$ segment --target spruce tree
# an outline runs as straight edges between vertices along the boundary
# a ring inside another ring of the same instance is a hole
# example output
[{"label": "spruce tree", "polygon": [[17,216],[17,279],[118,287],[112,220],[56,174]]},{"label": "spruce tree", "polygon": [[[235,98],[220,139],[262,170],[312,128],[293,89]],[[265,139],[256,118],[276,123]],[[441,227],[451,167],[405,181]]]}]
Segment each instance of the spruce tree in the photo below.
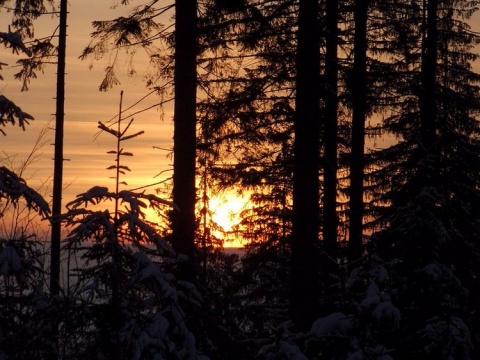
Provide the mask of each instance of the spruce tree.
[{"label": "spruce tree", "polygon": [[338,29],[339,25],[339,5],[337,0],[328,0],[326,4],[325,16],[326,20],[326,34],[325,79],[324,88],[325,116],[323,136],[324,150],[324,189],[323,199],[324,203],[323,208],[323,237],[324,249],[329,257],[336,259],[338,222],[337,203],[337,182],[338,160],[338,86],[339,58],[338,53],[339,33]]},{"label": "spruce tree", "polygon": [[[91,56],[100,57],[110,52],[125,49],[128,54],[134,54],[137,48],[143,49],[148,55],[157,73],[148,75],[147,86],[154,89],[149,93],[162,96],[171,92],[173,83],[173,98],[163,101],[159,98],[159,106],[174,99],[174,137],[173,154],[174,161],[172,198],[181,210],[173,210],[171,214],[172,230],[171,244],[187,259],[180,267],[181,277],[189,281],[194,281],[195,253],[195,235],[196,225],[195,220],[196,186],[195,176],[196,166],[196,97],[197,77],[196,72],[197,60],[197,3],[190,1],[177,1],[160,7],[156,1],[142,7],[135,7],[129,15],[106,21],[95,21],[93,24],[96,29],[89,45],[84,49],[81,58],[85,59]],[[105,76],[100,86],[100,90],[105,91],[120,83],[116,75],[116,58],[106,69]],[[164,26],[159,19],[172,9],[175,13],[174,31],[163,31]],[[168,50],[163,52],[162,46]]]},{"label": "spruce tree", "polygon": [[319,78],[320,70],[318,22],[318,5],[316,1],[307,0],[299,3],[297,43],[296,78],[296,91],[294,133],[295,137],[293,167],[293,194],[291,280],[291,318],[300,331],[307,329],[318,314],[318,310],[320,294],[317,264],[318,264],[319,208],[319,194],[320,190],[319,175],[320,134],[319,107]]},{"label": "spruce tree", "polygon": [[197,80],[197,2],[192,0],[180,0],[175,2],[175,48],[174,59],[175,63],[174,78],[175,97],[174,116],[173,155],[174,159],[173,178],[173,201],[179,209],[172,212],[172,243],[177,252],[185,255],[187,259],[181,267],[180,278],[187,281],[195,281],[195,238],[196,222],[195,215],[196,193],[196,145],[197,133],[196,106],[197,100],[196,96]]},{"label": "spruce tree", "polygon": [[[406,340],[399,348],[399,357],[433,358],[455,353],[457,358],[468,358],[472,356],[470,344],[476,330],[470,334],[468,327],[475,328],[467,305],[478,296],[472,281],[478,250],[475,239],[478,230],[475,224],[479,213],[470,204],[478,195],[476,180],[478,172],[478,143],[474,134],[478,131],[478,75],[472,71],[471,63],[478,56],[471,51],[478,42],[477,36],[471,33],[465,21],[472,15],[477,2],[429,1],[404,5],[401,19],[394,20],[387,6],[383,10],[390,31],[389,36],[403,39],[401,43],[389,42],[392,59],[398,73],[391,78],[397,86],[392,89],[392,109],[384,124],[384,129],[399,137],[397,143],[372,155],[376,169],[366,176],[377,186],[373,203],[380,212],[379,223],[386,228],[373,236],[375,248],[385,258],[392,259],[395,286],[403,289],[394,300],[401,311],[405,331],[415,335],[400,335]],[[456,341],[449,324],[454,323],[459,332]],[[473,226],[464,227],[465,219]],[[464,270],[470,267],[470,275]],[[435,336],[431,331],[435,327]]]},{"label": "spruce tree", "polygon": [[116,138],[116,149],[107,153],[115,155],[115,163],[107,168],[114,171],[115,190],[111,191],[106,187],[96,186],[81,194],[67,205],[68,211],[63,217],[69,230],[64,246],[78,260],[78,266],[72,269],[69,275],[72,279],[67,298],[65,322],[62,326],[65,356],[76,359],[106,358],[111,359],[148,359],[160,356],[164,358],[199,358],[200,354],[194,335],[189,328],[185,308],[199,309],[201,298],[193,285],[175,277],[172,273],[179,264],[173,248],[158,232],[155,224],[146,219],[145,208],[151,208],[158,211],[165,206],[174,206],[171,202],[163,200],[156,195],[120,189],[128,185],[123,177],[130,169],[122,160],[133,155],[122,147],[125,142],[141,135],[143,131],[129,133],[133,118],[124,127],[121,105],[116,130],[100,122],[98,128]]},{"label": "spruce tree", "polygon": [[365,125],[367,113],[367,51],[368,47],[367,38],[367,26],[369,1],[357,1],[354,2],[354,36],[353,53],[354,55],[351,84],[352,108],[352,125],[350,167],[350,180],[349,195],[350,199],[349,218],[349,243],[350,261],[355,260],[362,256],[363,241],[364,187],[364,163],[365,141]]},{"label": "spruce tree", "polygon": [[199,115],[202,137],[199,147],[202,153],[208,153],[209,173],[216,186],[247,194],[250,200],[242,211],[242,220],[235,229],[235,235],[245,241],[246,253],[242,258],[242,266],[239,270],[240,288],[238,295],[245,303],[243,323],[248,324],[246,336],[251,339],[268,337],[283,322],[288,319],[288,309],[289,292],[288,287],[291,228],[292,163],[293,141],[294,96],[291,90],[294,86],[295,67],[294,60],[297,5],[290,1],[256,1],[252,2],[238,2],[235,7],[224,6],[221,2],[210,2],[201,14],[199,27],[201,47],[212,50],[199,58],[200,74],[201,89],[205,89],[205,97],[199,104]]},{"label": "spruce tree", "polygon": [[[55,332],[53,320],[55,316],[50,310],[50,301],[46,292],[47,288],[43,282],[48,271],[45,267],[45,254],[40,241],[35,234],[39,224],[33,224],[38,219],[35,214],[43,220],[49,218],[51,214],[50,206],[40,193],[28,186],[26,181],[22,178],[22,172],[29,163],[27,159],[19,170],[15,172],[5,166],[7,161],[3,159],[0,168],[0,197],[2,225],[0,231],[0,358],[35,358],[44,359],[57,348],[53,340]],[[17,125],[24,130],[33,117],[3,95],[0,95],[0,133],[7,135],[3,128],[9,125]],[[19,32],[11,32],[9,27],[8,32],[0,32],[0,40],[15,52],[21,51],[30,54]]]}]

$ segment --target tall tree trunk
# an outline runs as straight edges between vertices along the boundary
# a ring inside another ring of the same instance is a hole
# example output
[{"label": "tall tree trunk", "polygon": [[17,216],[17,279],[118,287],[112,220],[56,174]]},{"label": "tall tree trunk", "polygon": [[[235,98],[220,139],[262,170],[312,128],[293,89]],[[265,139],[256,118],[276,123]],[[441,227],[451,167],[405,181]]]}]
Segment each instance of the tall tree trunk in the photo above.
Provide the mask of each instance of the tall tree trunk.
[{"label": "tall tree trunk", "polygon": [[299,5],[297,58],[296,63],[297,74],[296,81],[296,110],[294,128],[295,135],[294,150],[292,241],[291,276],[291,318],[299,330],[306,330],[318,314],[319,293],[317,248],[319,225],[319,95],[319,74],[320,68],[318,32],[318,0],[300,0]]},{"label": "tall tree trunk", "polygon": [[62,200],[63,172],[63,163],[64,159],[63,154],[64,124],[65,80],[66,42],[67,16],[67,0],[62,0],[60,4],[60,13],[59,36],[57,68],[56,107],[55,143],[54,146],[54,168],[53,189],[52,212],[51,257],[51,268],[50,285],[51,296],[59,295],[60,261],[61,225],[59,218],[61,214]]},{"label": "tall tree trunk", "polygon": [[435,143],[437,106],[435,93],[436,89],[437,59],[437,41],[438,37],[437,30],[437,0],[423,0],[428,2],[423,10],[426,11],[426,25],[424,22],[424,33],[422,47],[422,81],[423,93],[420,100],[420,113],[421,123],[420,127],[422,152],[426,155],[431,151]]},{"label": "tall tree trunk", "polygon": [[197,82],[196,78],[197,26],[197,0],[176,0],[175,5],[176,18],[175,23],[175,72],[174,77],[175,93],[174,116],[174,149],[173,200],[179,210],[174,210],[172,216],[172,242],[176,251],[187,256],[188,260],[181,265],[178,276],[183,280],[194,281],[194,251],[196,187],[195,183],[196,153],[196,88]]},{"label": "tall tree trunk", "polygon": [[350,260],[358,259],[362,254],[363,220],[364,205],[363,201],[364,189],[363,183],[364,179],[364,156],[365,134],[365,125],[367,105],[367,87],[366,83],[367,71],[366,65],[367,53],[367,30],[368,0],[355,0],[354,17],[355,28],[354,43],[354,56],[352,90],[352,132],[350,166],[350,198],[349,221],[350,225],[349,230],[349,256]]},{"label": "tall tree trunk", "polygon": [[[61,227],[60,216],[62,212],[63,163],[64,161],[63,149],[64,135],[64,114],[65,92],[65,73],[66,55],[67,7],[67,0],[61,0],[60,5],[59,39],[58,46],[57,71],[56,102],[56,119],[55,132],[53,190],[51,231],[51,253],[50,276],[50,292],[52,299],[60,294],[60,259]],[[54,330],[55,342],[57,349],[57,354],[52,354],[51,358],[54,359],[58,357],[58,325]]]},{"label": "tall tree trunk", "polygon": [[337,136],[338,120],[337,116],[338,108],[338,49],[338,0],[327,0],[326,7],[326,67],[325,71],[326,83],[325,104],[324,155],[325,160],[324,165],[324,200],[323,233],[324,249],[330,257],[336,258],[337,236],[337,228],[338,224],[337,215],[337,142]]},{"label": "tall tree trunk", "polygon": [[327,0],[326,5],[326,40],[325,85],[324,89],[325,111],[325,117],[323,138],[324,146],[324,162],[323,225],[323,254],[322,258],[323,294],[322,314],[331,312],[331,308],[335,277],[333,276],[337,271],[337,231],[338,227],[337,206],[337,177],[338,157],[337,153],[338,143],[338,55],[338,0]]},{"label": "tall tree trunk", "polygon": [[[424,0],[424,15],[422,32],[421,83],[421,91],[419,95],[419,109],[420,113],[419,142],[417,151],[414,155],[417,167],[415,175],[410,184],[413,200],[422,193],[429,193],[433,187],[438,189],[439,175],[439,165],[436,146],[437,114],[437,107],[436,90],[438,37],[437,30],[437,14],[438,0]],[[415,242],[410,241],[405,251],[405,263],[411,268],[420,267],[437,260],[438,233],[427,226],[418,230],[423,232],[421,239]],[[439,209],[435,207],[434,202],[423,201],[419,204],[423,209],[423,213],[438,214]],[[430,196],[436,196],[434,192]],[[428,220],[422,222],[427,224]]]}]

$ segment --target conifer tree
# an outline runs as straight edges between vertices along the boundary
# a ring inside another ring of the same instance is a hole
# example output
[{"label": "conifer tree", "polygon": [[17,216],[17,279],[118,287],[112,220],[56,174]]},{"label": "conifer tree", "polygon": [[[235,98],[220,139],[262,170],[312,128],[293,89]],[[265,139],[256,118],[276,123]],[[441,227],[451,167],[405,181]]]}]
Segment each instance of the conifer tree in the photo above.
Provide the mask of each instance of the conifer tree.
[{"label": "conifer tree", "polygon": [[[149,207],[156,210],[173,204],[152,194],[119,189],[127,184],[123,177],[130,169],[121,159],[134,155],[123,148],[123,143],[140,135],[143,131],[128,134],[133,119],[123,126],[121,104],[116,130],[99,122],[100,129],[116,138],[116,149],[107,153],[115,155],[115,163],[107,168],[114,171],[115,191],[109,191],[107,187],[95,186],[67,204],[69,211],[63,216],[70,231],[65,241],[65,247],[82,262],[70,273],[74,280],[68,292],[70,297],[67,317],[64,324],[65,356],[76,359],[88,359],[101,357],[112,359],[179,358],[196,358],[200,357],[194,335],[187,326],[186,315],[183,306],[198,307],[201,299],[194,286],[184,281],[178,280],[171,274],[177,264],[175,251],[158,232],[155,224],[147,220],[144,210]],[[113,202],[113,210],[106,205]],[[105,204],[104,210],[98,207]]]},{"label": "conifer tree", "polygon": [[[392,89],[396,97],[391,103],[394,110],[384,123],[384,129],[397,135],[399,142],[371,156],[381,167],[366,176],[376,184],[378,193],[374,193],[375,203],[380,212],[384,229],[375,235],[374,245],[384,258],[394,259],[392,273],[396,287],[408,280],[409,285],[394,300],[402,312],[402,320],[415,335],[399,335],[406,340],[399,348],[399,356],[437,357],[457,352],[457,358],[469,358],[473,356],[470,347],[470,332],[474,323],[469,321],[467,291],[474,302],[478,295],[472,277],[464,271],[466,262],[472,271],[478,251],[476,241],[472,240],[479,233],[476,225],[464,227],[464,220],[468,218],[473,225],[479,213],[470,204],[478,195],[474,179],[478,178],[478,143],[474,134],[478,129],[478,75],[472,71],[471,62],[478,58],[471,50],[478,41],[477,36],[471,33],[465,21],[472,15],[477,2],[428,1],[404,6],[401,19],[394,20],[388,6],[383,10],[391,28],[390,36],[403,39],[401,43],[390,43],[397,74],[393,78],[397,86]],[[448,322],[455,323],[458,330],[457,339],[448,326]],[[435,335],[430,332],[432,328],[436,328]]]},{"label": "conifer tree", "polygon": [[195,278],[195,236],[196,224],[195,215],[196,193],[196,148],[197,130],[196,109],[197,99],[196,95],[197,79],[197,2],[193,0],[176,0],[175,5],[175,49],[174,58],[175,62],[174,79],[175,96],[174,117],[173,155],[174,159],[173,180],[173,201],[179,209],[172,212],[172,243],[177,252],[186,255],[187,259],[181,267],[180,277],[184,280],[193,282]]},{"label": "conifer tree", "polygon": [[351,89],[352,101],[352,136],[350,162],[350,183],[349,194],[350,198],[349,219],[349,242],[350,260],[357,260],[362,254],[363,233],[364,193],[363,186],[364,180],[365,126],[367,111],[367,52],[368,46],[367,41],[367,25],[369,1],[360,1],[358,0],[354,2],[354,20],[355,28],[353,49],[354,57],[353,64]]},{"label": "conifer tree", "polygon": [[[27,54],[28,58],[19,60],[22,69],[14,76],[23,82],[22,90],[28,90],[28,85],[32,78],[36,77],[37,72],[42,71],[46,64],[52,59],[57,63],[56,112],[54,164],[52,208],[51,227],[52,225],[51,240],[50,281],[50,291],[53,298],[60,294],[60,253],[61,231],[60,216],[62,211],[63,167],[64,158],[63,153],[64,112],[65,92],[65,69],[66,47],[67,13],[67,0],[59,1],[59,18],[58,35],[54,33],[49,37],[37,40],[27,47],[23,43],[22,38],[34,38],[34,20],[47,13],[47,5],[54,7],[54,2],[50,0],[46,1],[15,1],[13,8],[13,17],[11,25],[15,28],[15,32],[8,31],[7,38],[15,39],[12,47],[14,51],[21,50]],[[58,45],[52,45],[52,40],[58,36]],[[8,3],[4,0],[1,4]]]},{"label": "conifer tree", "polygon": [[318,82],[320,71],[319,46],[318,5],[316,1],[300,1],[298,19],[296,75],[296,92],[294,132],[295,136],[294,150],[293,181],[292,247],[291,270],[291,317],[298,329],[306,330],[318,314],[319,296],[318,261],[319,209],[319,162],[320,146],[319,137],[320,133],[319,120],[319,89]]},{"label": "conifer tree", "polygon": [[[180,266],[181,277],[189,281],[194,281],[195,243],[195,226],[196,184],[195,180],[196,160],[196,95],[197,77],[196,73],[197,43],[197,2],[181,0],[159,7],[156,1],[142,7],[135,7],[128,17],[123,16],[109,21],[95,21],[93,24],[96,29],[89,45],[84,50],[81,58],[85,59],[90,56],[102,56],[109,52],[126,49],[127,53],[134,54],[132,49],[143,48],[158,72],[146,82],[147,86],[155,88],[150,94],[162,95],[171,91],[171,84],[173,84],[174,114],[174,137],[173,156],[174,160],[172,197],[180,210],[173,210],[171,215],[172,229],[171,241],[176,250],[186,258],[184,264]],[[115,61],[106,68],[105,77],[100,86],[100,90],[105,91],[119,83],[115,70]],[[157,19],[171,9],[175,10],[175,31],[163,31],[163,26]],[[166,52],[160,46],[165,44]],[[166,102],[159,100],[159,106]]]},{"label": "conifer tree", "polygon": [[[17,174],[2,164],[0,168],[0,199],[2,224],[0,234],[0,358],[26,358],[35,357],[42,359],[55,350],[55,344],[53,340],[54,329],[52,325],[52,314],[48,311],[50,303],[43,281],[46,277],[45,260],[41,245],[35,234],[34,226],[31,221],[30,213],[38,214],[42,219],[47,219],[51,213],[49,205],[39,193],[27,185],[26,181],[22,177],[22,168]],[[20,126],[24,131],[26,125],[34,118],[3,95],[0,95],[0,126],[4,127],[10,124]],[[0,40],[15,52],[21,51],[29,53],[19,33],[9,31],[0,33]],[[1,134],[6,135],[4,130],[0,129]],[[8,211],[13,208],[13,212]]]},{"label": "conifer tree", "polygon": [[325,28],[326,32],[325,39],[325,68],[324,72],[325,82],[323,86],[324,112],[323,131],[322,135],[323,143],[323,199],[322,226],[323,242],[322,255],[323,308],[330,308],[332,299],[331,295],[335,281],[331,281],[338,272],[338,238],[339,217],[337,204],[338,184],[338,164],[339,102],[339,58],[338,54],[339,32],[339,2],[335,0],[328,0],[325,7]]},{"label": "conifer tree", "polygon": [[65,105],[65,74],[66,52],[67,22],[67,0],[60,0],[60,7],[59,36],[57,55],[57,73],[56,98],[56,111],[54,157],[53,192],[52,202],[51,259],[50,265],[51,269],[50,290],[53,297],[58,296],[60,292],[60,261],[61,227],[60,216],[62,212],[63,172],[63,166],[64,158],[63,153],[64,119],[65,115],[64,111]]},{"label": "conifer tree", "polygon": [[[53,339],[54,329],[51,321],[54,316],[50,310],[50,303],[44,282],[46,278],[45,260],[40,241],[36,237],[34,227],[27,223],[16,232],[12,229],[1,229],[0,242],[0,355],[4,358],[12,358],[25,359],[33,357],[43,359],[56,348]],[[24,211],[39,214],[43,220],[50,216],[50,208],[48,204],[38,192],[29,187],[23,179],[4,166],[0,166],[0,202],[2,209],[0,216],[7,218],[15,215],[6,211],[10,205],[16,208],[25,207]],[[9,224],[13,224],[13,219],[3,219]]]}]

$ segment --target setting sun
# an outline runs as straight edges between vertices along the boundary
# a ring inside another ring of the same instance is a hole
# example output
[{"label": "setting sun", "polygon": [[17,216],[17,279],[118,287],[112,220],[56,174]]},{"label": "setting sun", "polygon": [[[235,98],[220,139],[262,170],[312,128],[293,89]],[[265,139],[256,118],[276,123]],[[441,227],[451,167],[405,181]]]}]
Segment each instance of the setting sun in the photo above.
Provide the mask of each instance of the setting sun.
[{"label": "setting sun", "polygon": [[226,232],[232,231],[233,227],[240,221],[240,213],[246,202],[244,199],[238,197],[232,196],[227,197],[229,198],[215,198],[210,201],[210,206],[213,211],[212,220],[219,224],[223,229]]},{"label": "setting sun", "polygon": [[239,239],[233,234],[235,226],[239,224],[241,220],[241,213],[248,201],[248,197],[239,195],[235,193],[229,192],[212,198],[209,203],[212,214],[212,220],[223,229],[222,233],[217,234],[217,236],[226,240],[225,246],[230,246],[241,247],[242,245]]}]

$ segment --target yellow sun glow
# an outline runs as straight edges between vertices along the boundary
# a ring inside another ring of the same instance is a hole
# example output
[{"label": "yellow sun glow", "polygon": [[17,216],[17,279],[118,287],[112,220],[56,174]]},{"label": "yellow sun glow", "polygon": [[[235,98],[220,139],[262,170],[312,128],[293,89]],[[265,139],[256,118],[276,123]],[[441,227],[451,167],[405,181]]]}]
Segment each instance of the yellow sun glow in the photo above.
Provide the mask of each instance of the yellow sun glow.
[{"label": "yellow sun glow", "polygon": [[236,238],[235,234],[228,235],[233,232],[235,226],[240,223],[241,219],[240,213],[244,208],[249,198],[240,196],[235,193],[228,193],[221,196],[217,196],[210,199],[209,206],[212,212],[212,220],[223,229],[223,233],[217,236],[226,240],[223,246],[230,247],[241,247],[243,246],[240,241]]},{"label": "yellow sun glow", "polygon": [[[223,239],[223,246],[228,247],[239,248],[244,246],[235,232],[235,226],[239,224],[242,219],[240,214],[245,208],[248,201],[248,196],[243,196],[239,195],[235,192],[229,192],[214,196],[209,201],[209,208],[211,212],[211,220],[222,229],[219,230],[210,229],[212,235],[219,239]],[[147,208],[142,208],[147,220],[159,224],[160,226],[165,225],[165,219],[158,215],[154,209],[149,207]]]}]

